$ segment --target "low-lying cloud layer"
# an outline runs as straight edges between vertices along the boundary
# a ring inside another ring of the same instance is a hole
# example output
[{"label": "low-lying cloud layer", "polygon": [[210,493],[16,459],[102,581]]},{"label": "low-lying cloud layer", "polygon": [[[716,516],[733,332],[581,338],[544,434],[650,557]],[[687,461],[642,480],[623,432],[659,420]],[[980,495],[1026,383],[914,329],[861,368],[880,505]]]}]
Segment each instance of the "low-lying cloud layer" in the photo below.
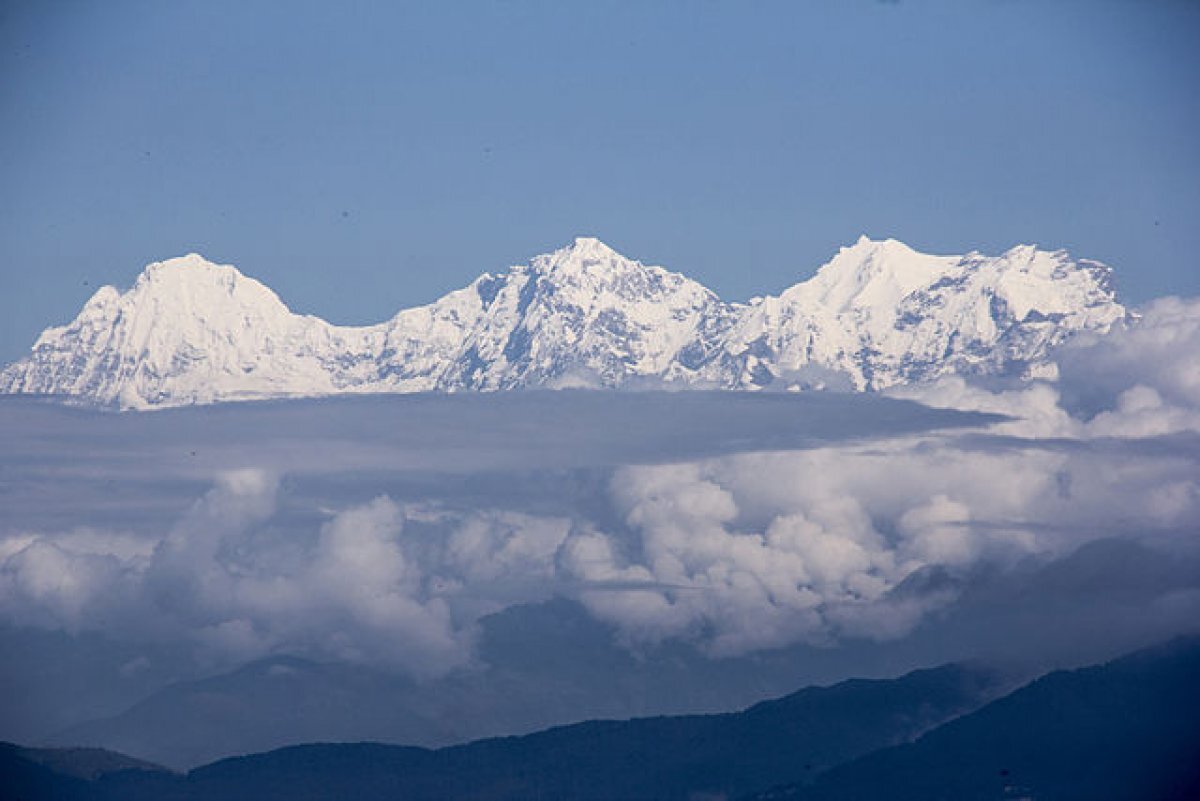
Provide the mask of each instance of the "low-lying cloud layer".
[{"label": "low-lying cloud layer", "polygon": [[[632,648],[672,640],[690,641],[718,658],[794,644],[905,637],[930,614],[951,608],[974,574],[1062,556],[1095,539],[1129,538],[1169,552],[1195,552],[1200,524],[1200,302],[1168,299],[1151,304],[1129,328],[1073,344],[1060,356],[1058,381],[987,388],[955,378],[893,394],[937,407],[1003,415],[958,415],[879,397],[541,393],[483,398],[428,398],[268,405],[115,417],[29,405],[8,405],[4,469],[12,502],[0,526],[0,616],[12,624],[104,633],[135,641],[180,642],[221,666],[276,652],[388,665],[426,677],[470,664],[478,619],[513,604],[565,595],[578,599]],[[1200,609],[1200,588],[1173,601]],[[16,500],[21,487],[36,487],[35,502]]]}]

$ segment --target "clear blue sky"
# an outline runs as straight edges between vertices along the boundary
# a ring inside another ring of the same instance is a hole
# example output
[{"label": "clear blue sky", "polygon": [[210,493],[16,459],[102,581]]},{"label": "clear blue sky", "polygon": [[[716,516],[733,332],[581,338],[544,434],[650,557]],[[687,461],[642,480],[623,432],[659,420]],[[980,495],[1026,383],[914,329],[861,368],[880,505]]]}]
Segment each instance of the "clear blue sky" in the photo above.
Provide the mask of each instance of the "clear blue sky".
[{"label": "clear blue sky", "polygon": [[5,2],[0,10],[0,361],[18,357],[45,325],[67,321],[99,283],[127,286],[146,262],[193,250],[238,266],[274,287],[293,308],[343,323],[373,322],[583,234],[598,236],[628,255],[686,272],[732,300],[779,289],[803,278],[858,233],[896,237],[933,252],[999,251],[1021,241],[1062,248],[1115,265],[1127,299],[1200,292],[1200,5],[1196,2],[691,2],[284,3],[280,2]]}]

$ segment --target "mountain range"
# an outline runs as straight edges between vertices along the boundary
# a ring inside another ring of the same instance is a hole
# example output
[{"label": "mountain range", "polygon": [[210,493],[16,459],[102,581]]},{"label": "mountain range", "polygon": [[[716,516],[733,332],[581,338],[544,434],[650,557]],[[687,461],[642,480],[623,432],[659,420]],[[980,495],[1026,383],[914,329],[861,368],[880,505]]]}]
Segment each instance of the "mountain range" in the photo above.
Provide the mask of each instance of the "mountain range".
[{"label": "mountain range", "polygon": [[831,769],[811,784],[790,784],[754,796],[753,801],[849,801],[882,797],[898,801],[965,801],[972,799],[1053,799],[1057,801],[1143,800],[1182,800],[1200,798],[1200,702],[1200,641],[1193,636],[1146,649],[1109,663],[1071,671],[1055,671],[1005,697],[926,733],[914,742],[886,748]]},{"label": "mountain range", "polygon": [[96,292],[71,323],[42,332],[29,356],[0,371],[0,393],[43,394],[131,410],[228,401],[356,393],[491,390],[543,387],[687,386],[728,389],[797,389],[827,387],[872,391],[951,373],[1027,375],[1054,369],[1046,363],[1049,350],[1080,331],[1104,331],[1128,315],[1113,290],[1110,267],[1024,244],[999,255],[928,256],[892,239],[877,241],[862,237],[800,283],[778,294],[739,303],[727,302],[685,275],[628,259],[595,238],[585,238],[497,275],[488,273],[428,305],[402,310],[385,323],[356,327],[333,325],[315,316],[294,314],[271,289],[230,266],[214,264],[194,254],[149,265],[125,293],[107,285]]},{"label": "mountain range", "polygon": [[1056,671],[985,704],[991,680],[985,671],[949,665],[884,681],[851,680],[827,688],[812,688],[735,713],[591,722],[555,728],[527,736],[494,738],[437,750],[369,743],[309,744],[220,761],[180,774],[97,749],[32,749],[0,743],[0,801],[54,799],[61,801],[248,799],[473,799],[477,801],[650,799],[669,801],[742,797],[748,801],[864,799],[1035,799],[1065,801],[1185,801],[1200,791],[1200,693],[1194,676],[1200,667],[1200,639],[1183,638],[1090,668]]},{"label": "mountain range", "polygon": [[[497,736],[527,734],[554,726],[589,720],[688,715],[744,708],[765,698],[776,698],[804,684],[826,682],[838,675],[838,655],[827,649],[801,647],[764,654],[715,660],[681,643],[665,643],[633,653],[615,642],[612,630],[592,619],[578,602],[561,599],[509,608],[480,621],[480,666],[423,682],[375,668],[343,662],[319,662],[288,656],[267,657],[222,674],[171,683],[113,716],[94,718],[33,740],[47,746],[100,746],[176,769],[191,768],[229,756],[318,741],[378,741],[434,748]],[[1029,676],[1029,671],[1009,668],[988,685],[979,671],[979,689],[994,692],[1002,681]],[[958,697],[964,705],[983,703],[986,694]],[[900,663],[894,672],[910,670],[913,663]],[[22,644],[10,636],[0,644]]]}]

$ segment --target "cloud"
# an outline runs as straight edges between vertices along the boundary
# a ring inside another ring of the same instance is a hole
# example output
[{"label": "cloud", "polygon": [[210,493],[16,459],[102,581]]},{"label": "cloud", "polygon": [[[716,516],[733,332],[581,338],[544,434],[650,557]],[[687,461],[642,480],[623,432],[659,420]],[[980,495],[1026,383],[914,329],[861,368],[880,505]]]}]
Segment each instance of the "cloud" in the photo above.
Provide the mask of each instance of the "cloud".
[{"label": "cloud", "polygon": [[892,638],[906,636],[925,614],[954,600],[944,587],[925,594],[900,590],[917,575],[932,568],[963,577],[982,564],[1014,564],[1027,557],[1055,559],[1091,540],[1108,536],[1168,540],[1200,526],[1200,466],[1195,458],[1147,457],[1114,466],[1106,454],[1083,448],[1072,452],[1040,448],[960,449],[953,440],[915,439],[792,453],[744,454],[684,465],[631,467],[617,471],[612,496],[630,524],[627,536],[587,534],[587,558],[571,564],[581,577],[593,580],[638,579],[668,586],[615,598],[613,594],[584,593],[583,600],[597,614],[640,638],[697,637],[716,655],[852,636]]},{"label": "cloud", "polygon": [[614,469],[595,497],[569,514],[530,513],[492,506],[456,509],[434,501],[403,502],[385,495],[335,508],[329,516],[291,520],[289,483],[267,472],[246,469],[225,473],[150,548],[123,542],[105,553],[99,534],[24,535],[5,540],[0,575],[0,610],[16,624],[103,630],[123,636],[186,641],[222,664],[283,652],[388,665],[419,675],[435,675],[470,663],[476,622],[483,614],[557,594],[576,595],[597,618],[612,624],[630,647],[672,640],[692,641],[718,658],[802,642],[828,644],[844,637],[899,638],[956,598],[955,585],[928,581],[932,570],[963,578],[982,565],[1014,564],[1026,557],[1054,559],[1095,538],[1117,536],[1155,541],[1200,528],[1200,463],[1171,451],[1144,454],[1116,463],[1104,448],[1046,448],[1037,440],[998,446],[948,435],[919,435],[799,451],[746,453],[664,465],[633,465]]},{"label": "cloud", "polygon": [[466,632],[454,630],[445,601],[425,591],[425,570],[406,555],[402,544],[403,514],[387,497],[341,511],[319,528],[314,537],[272,537],[269,527],[278,510],[279,479],[265,471],[242,469],[219,474],[213,488],[196,502],[148,553],[142,548],[96,555],[91,541],[77,535],[28,537],[8,544],[0,585],[5,611],[15,623],[36,625],[59,624],[74,629],[93,628],[130,636],[184,638],[211,651],[216,662],[241,661],[283,649],[400,666],[414,673],[439,672],[464,661],[469,648]]},{"label": "cloud", "polygon": [[[595,592],[582,596],[593,612],[640,638],[694,637],[717,655],[845,636],[902,637],[930,611],[953,602],[955,595],[944,582],[926,592],[914,592],[917,576],[966,576],[983,565],[1015,564],[1025,558],[1056,559],[1097,538],[1146,539],[1168,547],[1196,548],[1188,534],[1200,528],[1200,454],[1188,439],[1160,453],[1120,454],[1101,442],[1200,432],[1200,302],[1166,299],[1150,305],[1132,325],[1067,346],[1060,354],[1060,380],[993,390],[958,378],[896,390],[895,394],[936,406],[1000,414],[1009,417],[975,440],[930,435],[796,452],[731,455],[682,465],[625,467],[614,476],[612,496],[631,532],[626,538],[587,534],[588,558],[574,567],[584,579],[635,579],[664,585],[619,598]],[[1089,397],[1089,404],[1062,401]]]},{"label": "cloud", "polygon": [[101,418],[51,407],[5,406],[10,447],[0,466],[35,498],[13,503],[0,520],[0,617],[13,624],[84,631],[195,648],[213,663],[233,663],[276,652],[389,666],[422,677],[472,664],[478,619],[491,612],[557,595],[576,597],[631,648],[684,640],[719,658],[793,645],[904,638],[962,602],[978,577],[1056,561],[1099,539],[1133,542],[1167,553],[1194,553],[1200,522],[1200,302],[1169,299],[1150,305],[1126,328],[1070,344],[1058,354],[1058,379],[996,387],[954,378],[893,391],[897,398],[809,395],[535,393],[479,398],[431,397],[244,406]]},{"label": "cloud", "polygon": [[1032,437],[1146,437],[1200,430],[1200,300],[1169,297],[1154,301],[1138,311],[1134,318],[1105,334],[1086,333],[1071,340],[1054,354],[1053,379],[997,390],[974,384],[960,377],[951,377],[929,384],[895,388],[887,394],[941,408],[987,412],[1016,418],[994,430]]},{"label": "cloud", "polygon": [[1138,387],[1152,388],[1162,403],[1192,410],[1200,408],[1200,300],[1168,297],[1154,301],[1139,311],[1138,319],[1105,335],[1080,338],[1064,349],[1059,358],[1060,384],[1063,388],[1067,406],[1080,416],[1090,416],[1102,411],[1115,409],[1125,393]]}]

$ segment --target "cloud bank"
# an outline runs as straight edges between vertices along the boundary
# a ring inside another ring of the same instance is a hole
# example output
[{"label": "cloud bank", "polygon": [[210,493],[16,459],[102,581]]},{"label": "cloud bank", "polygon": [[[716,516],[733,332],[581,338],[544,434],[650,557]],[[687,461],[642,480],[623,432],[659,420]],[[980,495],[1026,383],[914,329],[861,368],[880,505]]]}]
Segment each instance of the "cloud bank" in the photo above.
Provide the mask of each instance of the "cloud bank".
[{"label": "cloud bank", "polygon": [[[14,503],[0,527],[0,614],[8,623],[187,645],[219,665],[275,653],[292,653],[390,666],[421,677],[471,665],[479,617],[516,604],[562,595],[577,598],[631,648],[682,639],[720,658],[802,643],[832,645],[849,638],[896,639],[952,607],[977,575],[1060,558],[1091,542],[1116,538],[1195,555],[1200,520],[1200,302],[1164,298],[1143,310],[1140,319],[1105,336],[1077,340],[1059,354],[1057,380],[990,388],[955,379],[894,391],[895,396],[964,415],[881,397],[537,393],[500,398],[285,404],[101,418],[42,407],[8,406],[6,476],[43,487],[65,516]],[[115,497],[102,526],[83,514],[103,492]],[[26,433],[51,418],[59,440]],[[66,444],[79,449],[75,459],[52,458]],[[1200,606],[1196,592],[1171,603]]]}]

